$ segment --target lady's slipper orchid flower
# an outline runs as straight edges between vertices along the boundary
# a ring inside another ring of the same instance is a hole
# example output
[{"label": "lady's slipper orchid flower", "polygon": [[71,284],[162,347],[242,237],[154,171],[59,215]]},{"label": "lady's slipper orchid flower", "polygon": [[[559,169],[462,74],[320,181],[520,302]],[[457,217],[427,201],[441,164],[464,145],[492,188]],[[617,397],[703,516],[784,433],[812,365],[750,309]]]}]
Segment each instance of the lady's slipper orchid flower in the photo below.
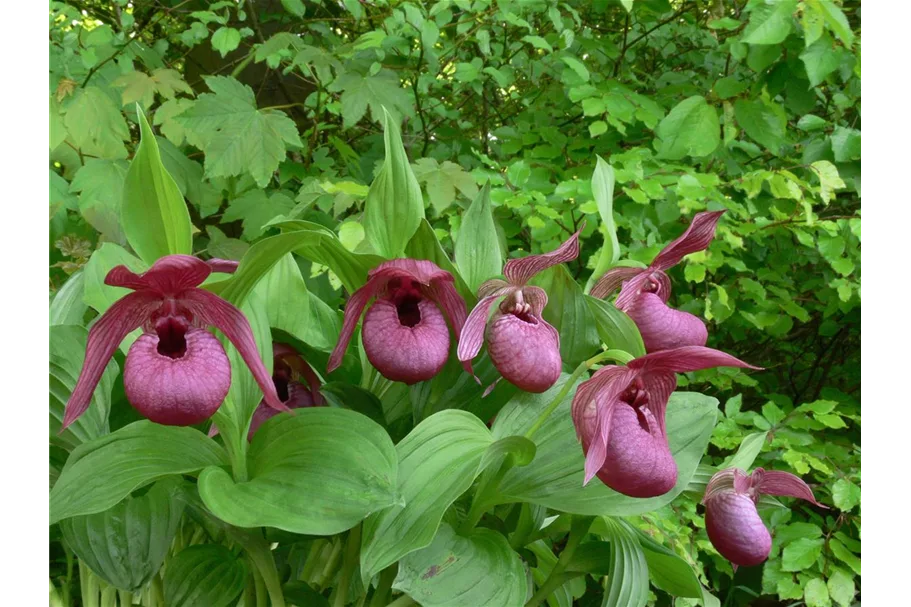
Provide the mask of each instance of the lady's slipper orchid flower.
[{"label": "lady's slipper orchid flower", "polygon": [[689,346],[650,354],[630,361],[626,366],[606,365],[578,387],[572,406],[573,421],[585,455],[585,485],[596,475],[608,487],[631,497],[652,497],[662,495],[673,488],[677,479],[677,466],[670,451],[665,422],[665,414],[668,401],[677,384],[676,373],[726,366],[758,369],[732,356],[714,349],[698,346]]},{"label": "lady's slipper orchid flower", "polygon": [[447,319],[458,341],[467,313],[465,302],[455,289],[453,276],[428,260],[396,259],[383,263],[369,272],[367,283],[352,294],[346,306],[344,320],[338,344],[329,357],[328,372],[338,369],[361,314],[371,300],[376,299],[366,313],[362,327],[362,338],[367,359],[385,378],[410,384],[430,379],[442,370],[449,356],[450,340]]},{"label": "lady's slipper orchid flower", "polygon": [[221,343],[204,328],[214,325],[234,344],[262,390],[267,404],[278,410],[289,410],[280,400],[270,376],[260,358],[250,325],[240,310],[211,292],[198,288],[214,269],[212,265],[189,255],[171,255],[157,260],[147,272],[136,274],[124,266],[116,266],[106,275],[105,284],[134,290],[110,306],[90,329],[83,367],[66,407],[63,428],[69,426],[88,408],[93,393],[109,360],[125,337],[140,326],[145,331],[132,345],[127,355],[124,368],[124,387],[128,401],[145,417],[157,423],[169,425],[192,425],[209,418],[219,407],[227,394],[231,380],[230,364]]},{"label": "lady's slipper orchid flower", "polygon": [[[288,345],[280,343],[273,343],[274,358],[272,379],[279,397],[288,408],[292,409],[324,405],[325,401],[320,392],[321,382],[311,367],[300,355],[295,349]],[[265,401],[260,402],[253,414],[248,434],[248,440],[252,440],[253,435],[264,422],[280,412],[268,406]],[[295,377],[302,379],[304,383],[297,381]]]},{"label": "lady's slipper orchid flower", "polygon": [[756,506],[762,494],[795,497],[806,500],[821,508],[828,508],[817,502],[810,487],[799,478],[789,473],[780,471],[767,471],[758,467],[749,475],[739,469],[731,468],[717,472],[708,483],[703,500],[706,510],[705,516],[706,530],[710,540],[718,552],[736,566],[755,566],[765,561],[770,553],[772,538],[759,515]]},{"label": "lady's slipper orchid flower", "polygon": [[590,292],[593,297],[604,298],[620,287],[620,292],[614,305],[629,315],[639,328],[647,352],[653,352],[685,346],[705,346],[707,339],[707,331],[705,325],[698,317],[683,311],[673,309],[667,305],[671,290],[670,280],[665,271],[680,262],[684,256],[707,248],[713,238],[717,224],[724,211],[698,213],[685,233],[665,247],[647,268],[615,267],[604,274],[596,283]]},{"label": "lady's slipper orchid flower", "polygon": [[[565,242],[550,253],[509,260],[504,267],[504,274],[507,280],[491,279],[481,285],[478,294],[480,301],[467,318],[458,347],[458,359],[470,366],[470,361],[478,355],[486,339],[488,354],[494,367],[511,383],[523,390],[536,393],[544,392],[556,382],[562,370],[559,332],[542,318],[542,313],[548,301],[546,292],[540,287],[526,285],[534,276],[552,266],[575,259],[579,254],[578,236],[581,228]],[[492,317],[488,320],[491,307],[499,298],[503,298]]]}]

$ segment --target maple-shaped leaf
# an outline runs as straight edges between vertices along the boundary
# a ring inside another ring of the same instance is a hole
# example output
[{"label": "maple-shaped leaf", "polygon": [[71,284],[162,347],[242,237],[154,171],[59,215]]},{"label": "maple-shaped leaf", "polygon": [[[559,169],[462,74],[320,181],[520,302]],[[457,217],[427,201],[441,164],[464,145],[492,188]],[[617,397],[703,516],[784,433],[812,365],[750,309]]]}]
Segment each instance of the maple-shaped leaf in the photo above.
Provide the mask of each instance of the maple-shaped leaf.
[{"label": "maple-shaped leaf", "polygon": [[295,206],[294,199],[280,192],[274,193],[270,196],[262,190],[251,190],[240,197],[230,201],[229,205],[222,217],[223,222],[242,220],[243,224],[243,237],[248,241],[256,238],[262,234],[264,225],[279,215],[287,215]]},{"label": "maple-shaped leaf", "polygon": [[174,119],[192,106],[194,100],[181,98],[179,99],[170,99],[159,106],[154,114],[153,124],[160,127],[160,132],[171,142],[175,145],[181,145],[185,138],[185,130],[183,125],[178,121]]},{"label": "maple-shaped leaf", "polygon": [[302,146],[295,123],[281,111],[257,108],[253,90],[232,77],[220,76],[207,76],[204,81],[212,92],[201,94],[189,109],[183,112],[174,119],[185,127],[188,142],[205,152],[205,171],[211,177],[227,177],[249,173],[260,187],[265,187],[280,163],[286,157],[287,145]]},{"label": "maple-shaped leaf", "polygon": [[419,183],[424,183],[431,203],[439,213],[455,201],[456,189],[472,201],[478,194],[478,188],[472,176],[460,166],[449,161],[444,161],[441,165],[434,158],[420,158],[412,167]]},{"label": "maple-shaped leaf", "polygon": [[399,79],[391,70],[381,69],[374,77],[351,72],[341,75],[328,89],[334,92],[341,92],[341,109],[345,128],[354,125],[363,117],[369,104],[372,120],[379,121],[383,116],[383,105],[391,113],[396,123],[400,121],[403,115],[412,115],[411,95],[401,88]]},{"label": "maple-shaped leaf", "polygon": [[122,105],[126,106],[133,103],[140,102],[144,108],[150,107],[154,101],[154,96],[156,92],[168,99],[173,99],[177,91],[192,94],[192,90],[176,70],[162,68],[155,70],[149,75],[139,71],[132,71],[121,76],[111,83],[116,87],[123,87],[122,96]]},{"label": "maple-shaped leaf", "polygon": [[101,158],[113,159],[126,158],[127,152],[123,142],[130,140],[130,134],[124,117],[110,96],[98,87],[89,86],[76,93],[74,98],[67,108],[64,118],[64,123],[73,143],[82,153]]}]

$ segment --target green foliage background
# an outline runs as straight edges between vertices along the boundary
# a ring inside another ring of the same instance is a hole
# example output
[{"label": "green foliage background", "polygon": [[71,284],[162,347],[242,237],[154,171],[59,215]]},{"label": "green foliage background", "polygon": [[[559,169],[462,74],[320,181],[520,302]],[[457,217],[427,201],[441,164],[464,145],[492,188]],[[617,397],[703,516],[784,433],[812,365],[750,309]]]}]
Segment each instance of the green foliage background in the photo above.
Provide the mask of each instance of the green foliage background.
[{"label": "green foliage background", "polygon": [[[77,0],[50,3],[50,292],[58,305],[78,283],[98,280],[85,265],[103,243],[127,244],[120,214],[128,163],[139,143],[136,103],[154,124],[163,163],[190,204],[194,252],[238,260],[276,218],[309,220],[334,231],[349,250],[366,251],[371,221],[362,214],[368,190],[384,157],[383,107],[398,125],[423,196],[427,220],[451,254],[463,213],[487,179],[501,247],[513,255],[552,249],[584,222],[582,255],[569,269],[583,283],[598,269],[603,220],[590,183],[598,155],[615,168],[613,208],[623,258],[647,263],[700,210],[728,209],[711,247],[672,270],[674,305],[707,319],[710,345],[767,368],[762,374],[712,369],[681,381],[727,398],[703,465],[726,464],[740,446],[760,451],[755,465],[791,471],[805,478],[832,509],[824,518],[800,503],[772,513],[773,555],[764,566],[734,573],[706,540],[697,496],[644,516],[643,529],[703,572],[703,581],[729,604],[763,604],[852,605],[860,576],[860,2],[851,0],[542,0],[338,1]],[[319,264],[307,264],[307,288],[334,310],[344,300],[339,278]],[[653,589],[654,604],[667,604],[667,595]]]}]

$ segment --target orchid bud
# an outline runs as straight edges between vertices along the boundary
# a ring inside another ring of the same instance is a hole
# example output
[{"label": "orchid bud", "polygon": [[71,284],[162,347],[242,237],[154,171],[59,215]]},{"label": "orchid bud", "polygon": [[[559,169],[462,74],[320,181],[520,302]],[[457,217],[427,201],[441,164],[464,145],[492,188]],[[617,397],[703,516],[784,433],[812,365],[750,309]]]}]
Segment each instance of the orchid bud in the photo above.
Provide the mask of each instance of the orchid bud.
[{"label": "orchid bud", "polygon": [[[325,401],[320,391],[321,382],[314,371],[295,349],[286,344],[278,343],[273,343],[273,373],[272,378],[278,395],[282,402],[290,409],[294,409],[324,405]],[[251,440],[262,423],[280,413],[262,401],[253,413],[247,439]]]}]

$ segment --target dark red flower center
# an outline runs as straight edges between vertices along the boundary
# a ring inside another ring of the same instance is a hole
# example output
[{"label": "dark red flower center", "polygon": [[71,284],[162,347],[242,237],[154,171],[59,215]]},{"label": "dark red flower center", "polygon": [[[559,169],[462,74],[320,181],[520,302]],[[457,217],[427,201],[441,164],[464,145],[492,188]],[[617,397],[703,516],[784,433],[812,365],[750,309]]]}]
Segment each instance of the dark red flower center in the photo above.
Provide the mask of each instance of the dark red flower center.
[{"label": "dark red flower center", "polygon": [[157,350],[159,354],[175,359],[183,357],[186,352],[187,346],[185,337],[186,333],[190,327],[190,322],[183,316],[169,316],[159,317],[155,322],[155,331],[159,339]]}]

